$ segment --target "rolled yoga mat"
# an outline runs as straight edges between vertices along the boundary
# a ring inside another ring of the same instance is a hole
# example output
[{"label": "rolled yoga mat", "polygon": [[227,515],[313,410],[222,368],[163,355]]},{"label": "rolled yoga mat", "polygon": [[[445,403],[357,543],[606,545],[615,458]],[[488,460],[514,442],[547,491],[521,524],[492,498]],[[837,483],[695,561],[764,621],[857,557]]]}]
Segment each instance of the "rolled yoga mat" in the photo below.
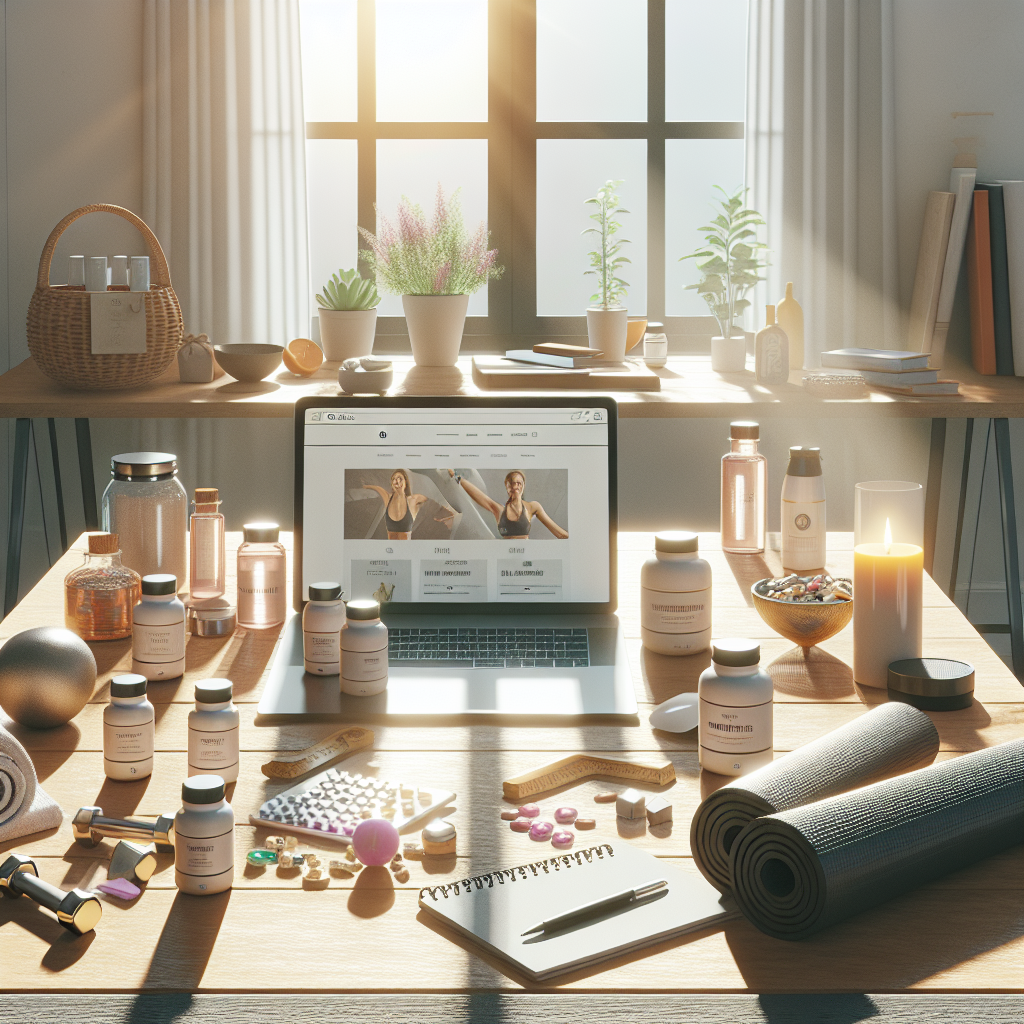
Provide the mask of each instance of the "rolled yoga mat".
[{"label": "rolled yoga mat", "polygon": [[956,758],[803,807],[755,819],[738,835],[732,855],[733,894],[746,917],[762,931],[777,938],[800,939],[915,887],[1024,840],[1024,740],[1017,740]]},{"label": "rolled yoga mat", "polygon": [[33,763],[24,747],[0,724],[0,841],[6,841],[36,832],[59,827],[62,821],[61,809],[38,783]]},{"label": "rolled yoga mat", "polygon": [[929,716],[910,705],[895,702],[877,706],[855,720],[743,777],[738,778],[707,797],[699,806],[691,822],[690,843],[695,862],[707,879],[724,893],[730,889],[730,850],[737,836],[752,819],[801,806],[931,764],[939,749],[939,736]]}]

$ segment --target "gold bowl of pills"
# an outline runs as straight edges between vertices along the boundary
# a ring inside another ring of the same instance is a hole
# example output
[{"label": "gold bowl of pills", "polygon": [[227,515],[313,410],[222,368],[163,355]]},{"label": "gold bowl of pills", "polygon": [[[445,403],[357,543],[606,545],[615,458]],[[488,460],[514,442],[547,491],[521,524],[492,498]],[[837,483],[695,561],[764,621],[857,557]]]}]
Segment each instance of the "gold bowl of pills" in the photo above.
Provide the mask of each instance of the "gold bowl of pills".
[{"label": "gold bowl of pills", "polygon": [[838,633],[851,621],[853,612],[853,593],[851,580],[822,574],[803,578],[795,575],[761,580],[750,587],[754,607],[768,626],[793,643],[806,648],[820,643]]}]

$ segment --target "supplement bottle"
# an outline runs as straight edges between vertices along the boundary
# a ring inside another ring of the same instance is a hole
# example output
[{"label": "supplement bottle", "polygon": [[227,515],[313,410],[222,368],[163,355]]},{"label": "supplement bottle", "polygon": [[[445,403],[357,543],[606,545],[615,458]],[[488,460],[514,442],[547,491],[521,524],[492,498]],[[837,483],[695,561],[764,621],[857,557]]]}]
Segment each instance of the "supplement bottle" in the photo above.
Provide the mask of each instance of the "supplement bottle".
[{"label": "supplement bottle", "polygon": [[302,617],[304,662],[305,672],[317,675],[340,675],[340,634],[345,621],[345,608],[341,598],[341,585],[333,582],[321,582],[309,585],[309,601],[304,608]]},{"label": "supplement bottle", "polygon": [[234,812],[225,798],[225,781],[218,774],[194,775],[182,784],[182,807],[175,816],[175,884],[180,891],[194,895],[207,895],[231,889],[234,875]]},{"label": "supplement bottle", "polygon": [[711,566],[698,555],[698,536],[690,532],[663,532],[655,536],[655,557],[647,560],[641,570],[641,633],[644,647],[657,653],[672,655],[686,655],[708,650],[711,636]]},{"label": "supplement bottle", "polygon": [[721,639],[712,643],[712,665],[700,675],[698,686],[700,720],[698,728],[700,765],[703,769],[730,776],[741,776],[773,761],[773,686],[771,678],[759,668],[760,648],[756,641],[744,639]]},{"label": "supplement bottle", "polygon": [[348,602],[346,609],[346,621],[340,633],[341,661],[341,692],[350,695],[366,696],[382,692],[387,687],[388,655],[388,629],[380,620],[380,604],[374,600],[354,600]]},{"label": "supplement bottle", "polygon": [[126,781],[147,777],[152,774],[155,730],[153,705],[147,699],[147,680],[142,674],[123,674],[112,678],[110,684],[110,702],[103,710],[103,739],[104,773],[110,779]]},{"label": "supplement bottle", "polygon": [[825,490],[820,461],[820,448],[790,447],[790,459],[781,494],[781,549],[782,563],[785,570],[803,573],[824,568],[826,556],[826,515]]},{"label": "supplement bottle", "polygon": [[228,782],[237,780],[239,757],[239,713],[232,701],[233,692],[231,680],[216,678],[195,683],[195,709],[188,714],[188,776],[213,772]]},{"label": "supplement bottle", "polygon": [[287,610],[286,553],[279,541],[279,526],[275,523],[252,523],[243,525],[244,540],[237,552],[237,620],[239,625],[251,629],[262,629],[279,625],[284,622]]},{"label": "supplement bottle", "polygon": [[132,650],[132,671],[151,681],[176,678],[183,674],[185,667],[185,611],[183,603],[177,598],[177,578],[169,574],[155,574],[142,577],[140,602],[133,609]]},{"label": "supplement bottle", "polygon": [[722,457],[721,542],[723,551],[733,553],[756,553],[764,551],[766,524],[766,458],[758,452],[759,426],[756,422],[738,421],[730,424],[731,451]]}]

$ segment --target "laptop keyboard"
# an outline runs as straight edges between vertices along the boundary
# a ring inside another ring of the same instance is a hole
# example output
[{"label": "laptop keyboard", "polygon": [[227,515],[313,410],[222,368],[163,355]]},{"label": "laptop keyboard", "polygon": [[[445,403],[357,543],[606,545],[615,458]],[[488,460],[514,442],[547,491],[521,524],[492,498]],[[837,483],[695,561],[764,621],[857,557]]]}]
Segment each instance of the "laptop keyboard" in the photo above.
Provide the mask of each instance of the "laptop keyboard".
[{"label": "laptop keyboard", "polygon": [[590,665],[587,628],[467,628],[389,628],[389,664],[441,665],[482,668],[517,668],[586,667]]}]

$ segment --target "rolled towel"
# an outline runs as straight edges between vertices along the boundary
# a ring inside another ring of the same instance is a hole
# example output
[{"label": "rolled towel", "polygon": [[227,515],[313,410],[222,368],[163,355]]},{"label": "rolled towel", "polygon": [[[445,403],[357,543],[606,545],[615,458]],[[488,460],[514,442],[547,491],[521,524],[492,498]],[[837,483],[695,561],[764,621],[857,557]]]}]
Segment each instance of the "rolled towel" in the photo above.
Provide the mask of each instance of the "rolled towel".
[{"label": "rolled towel", "polygon": [[13,735],[0,725],[0,841],[7,841],[37,832],[59,827],[62,821],[61,809],[39,784],[33,763],[28,753]]},{"label": "rolled towel", "polygon": [[700,804],[691,822],[690,844],[695,863],[709,881],[725,893],[730,887],[730,850],[739,833],[752,819],[801,806],[930,764],[939,750],[939,737],[930,717],[908,704],[890,703],[877,706],[853,721],[743,777],[738,778],[712,794]]},{"label": "rolled towel", "polygon": [[762,931],[777,938],[800,939],[915,887],[1021,842],[1024,837],[1024,740],[1017,740],[956,758],[803,807],[755,819],[737,836],[732,855],[732,891],[746,917]]}]

